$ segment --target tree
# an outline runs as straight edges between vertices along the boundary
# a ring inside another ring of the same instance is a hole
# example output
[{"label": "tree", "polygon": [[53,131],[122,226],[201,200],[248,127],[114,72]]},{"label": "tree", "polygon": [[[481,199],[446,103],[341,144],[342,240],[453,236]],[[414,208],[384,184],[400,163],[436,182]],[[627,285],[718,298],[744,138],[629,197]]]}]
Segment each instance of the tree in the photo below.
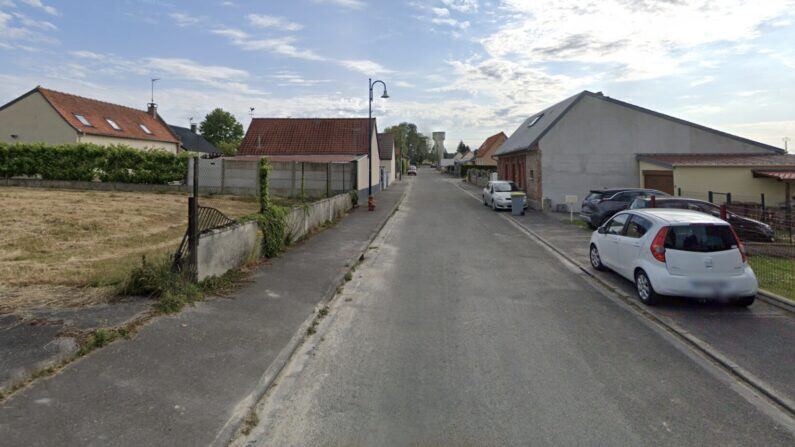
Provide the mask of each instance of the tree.
[{"label": "tree", "polygon": [[242,141],[244,133],[242,124],[238,122],[232,114],[221,109],[221,108],[217,108],[205,116],[204,120],[200,124],[200,131],[203,137],[216,146],[222,149],[226,152],[232,148],[236,149]]},{"label": "tree", "polygon": [[464,155],[470,151],[470,147],[467,145],[462,141],[460,141],[457,147],[457,152],[463,155]]},{"label": "tree", "polygon": [[401,148],[404,154],[409,160],[411,164],[417,165],[426,160],[435,160],[434,155],[428,145],[428,138],[417,130],[417,126],[412,123],[403,122],[397,125],[386,128],[385,132],[393,135],[396,146]]}]

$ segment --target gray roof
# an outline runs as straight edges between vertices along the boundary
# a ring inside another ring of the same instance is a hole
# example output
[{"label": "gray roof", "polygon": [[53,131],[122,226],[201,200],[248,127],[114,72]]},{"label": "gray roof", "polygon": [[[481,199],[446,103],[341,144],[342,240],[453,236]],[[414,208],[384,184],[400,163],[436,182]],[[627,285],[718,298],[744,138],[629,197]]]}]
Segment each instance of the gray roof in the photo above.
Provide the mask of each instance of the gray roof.
[{"label": "gray roof", "polygon": [[193,132],[188,128],[173,125],[169,125],[170,128],[180,141],[182,147],[186,150],[194,152],[198,152],[212,154],[219,154],[223,152],[216,147],[202,136]]},{"label": "gray roof", "polygon": [[[751,144],[775,153],[784,153],[783,149],[730,134],[647,109],[625,102],[604,96],[602,93],[594,93],[586,90],[553,105],[530,117],[522,123],[494,154],[496,156],[505,155],[526,150],[532,149],[544,135],[557,124],[562,117],[584,96],[588,96],[613,103],[628,108],[682,124],[725,137]],[[541,116],[531,127],[534,118]]]},{"label": "gray roof", "polygon": [[391,160],[394,152],[394,136],[389,133],[378,133],[377,137],[380,160]]}]

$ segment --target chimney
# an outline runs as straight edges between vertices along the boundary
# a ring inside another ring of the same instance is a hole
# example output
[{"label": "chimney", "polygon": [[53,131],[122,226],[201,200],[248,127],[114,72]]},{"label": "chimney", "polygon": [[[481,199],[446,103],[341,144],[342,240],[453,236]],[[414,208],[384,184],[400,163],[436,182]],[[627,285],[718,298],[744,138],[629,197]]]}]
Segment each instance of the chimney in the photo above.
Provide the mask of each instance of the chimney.
[{"label": "chimney", "polygon": [[190,125],[190,129],[192,133],[196,134],[197,132],[197,124],[195,123],[191,123]]},{"label": "chimney", "polygon": [[157,119],[157,104],[153,103],[149,103],[147,104],[148,106],[147,113],[151,115],[153,119]]}]

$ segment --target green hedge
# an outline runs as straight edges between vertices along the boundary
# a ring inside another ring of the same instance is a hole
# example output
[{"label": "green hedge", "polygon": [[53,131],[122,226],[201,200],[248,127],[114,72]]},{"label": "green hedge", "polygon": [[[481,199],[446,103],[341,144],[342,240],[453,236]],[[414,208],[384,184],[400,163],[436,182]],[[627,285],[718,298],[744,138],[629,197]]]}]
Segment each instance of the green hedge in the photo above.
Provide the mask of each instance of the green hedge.
[{"label": "green hedge", "polygon": [[163,150],[142,150],[120,145],[104,146],[86,143],[51,145],[41,143],[15,144],[0,143],[0,177],[8,178],[17,176],[34,177],[51,180],[94,181],[157,184],[186,180],[188,155],[175,155]]},{"label": "green hedge", "polygon": [[467,177],[468,170],[477,169],[490,172],[497,172],[497,166],[477,165],[460,165],[460,171],[461,177]]}]

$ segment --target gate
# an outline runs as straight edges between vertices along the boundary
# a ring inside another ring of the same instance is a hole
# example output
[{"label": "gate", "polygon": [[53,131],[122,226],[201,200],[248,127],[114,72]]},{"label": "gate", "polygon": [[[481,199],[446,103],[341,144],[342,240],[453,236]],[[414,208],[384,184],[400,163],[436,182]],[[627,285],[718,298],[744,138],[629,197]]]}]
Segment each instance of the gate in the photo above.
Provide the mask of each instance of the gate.
[{"label": "gate", "polygon": [[215,208],[200,206],[198,202],[199,192],[199,167],[198,158],[192,158],[193,177],[193,194],[188,199],[188,228],[173,258],[172,269],[188,272],[195,282],[197,277],[198,255],[198,243],[200,235],[211,230],[225,227],[237,223]]}]

